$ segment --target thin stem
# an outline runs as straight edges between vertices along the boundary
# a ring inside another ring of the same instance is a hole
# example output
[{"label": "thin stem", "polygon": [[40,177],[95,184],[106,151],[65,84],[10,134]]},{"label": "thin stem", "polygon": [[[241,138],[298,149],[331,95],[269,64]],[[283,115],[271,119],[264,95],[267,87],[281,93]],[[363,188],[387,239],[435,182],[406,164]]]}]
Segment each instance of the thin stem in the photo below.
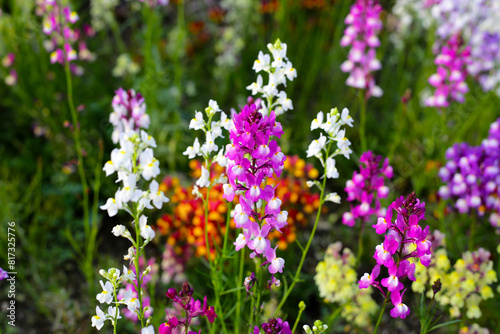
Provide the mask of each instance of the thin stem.
[{"label": "thin stem", "polygon": [[379,315],[376,325],[374,329],[373,334],[376,334],[382,318],[384,312],[387,304],[388,299],[385,299],[384,302],[383,306]]},{"label": "thin stem", "polygon": [[[240,328],[239,329],[240,325],[241,303],[241,290],[237,290],[237,297],[236,318],[236,323],[235,334],[239,334]],[[236,284],[237,286],[242,283],[243,277],[244,264],[245,254],[245,248],[242,248],[240,254],[240,264],[238,276],[238,280]]]},{"label": "thin stem", "polygon": [[140,273],[139,263],[140,253],[140,244],[141,240],[140,235],[139,218],[137,212],[137,205],[136,203],[133,211],[134,215],[135,228],[136,236],[136,252],[134,261],[136,272],[136,279],[137,285],[136,287],[140,306],[139,308],[138,317],[141,323],[141,328],[144,328],[144,314],[142,296],[142,277]]},{"label": "thin stem", "polygon": [[292,333],[294,333],[297,327],[304,309],[299,309],[299,312],[297,316],[296,320],[292,329]]},{"label": "thin stem", "polygon": [[[277,308],[276,308],[273,315],[276,315],[283,306],[293,289],[295,285],[299,280],[300,273],[305,260],[305,258],[310,247],[316,231],[321,213],[323,202],[325,188],[326,182],[326,174],[323,179],[320,197],[319,201],[319,205],[315,222],[310,236],[306,246],[303,252],[302,251],[302,256],[298,267],[293,280],[289,288],[286,292]],[[328,155],[329,148],[328,147],[327,154]]]},{"label": "thin stem", "polygon": [[362,152],[365,152],[367,148],[366,143],[366,136],[365,132],[366,124],[366,99],[364,95],[364,90],[359,90],[358,97],[359,95],[360,113],[360,134],[361,148]]}]

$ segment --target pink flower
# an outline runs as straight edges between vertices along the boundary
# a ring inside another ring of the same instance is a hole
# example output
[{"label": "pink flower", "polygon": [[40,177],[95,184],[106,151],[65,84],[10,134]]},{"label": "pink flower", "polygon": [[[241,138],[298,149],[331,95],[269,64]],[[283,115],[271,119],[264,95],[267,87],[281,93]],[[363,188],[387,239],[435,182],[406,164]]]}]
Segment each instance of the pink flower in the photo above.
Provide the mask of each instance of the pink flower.
[{"label": "pink flower", "polygon": [[270,262],[269,269],[270,274],[274,274],[279,271],[281,274],[284,267],[284,261],[283,259],[276,256],[276,248],[272,249],[274,248],[269,247],[266,251],[265,255],[268,262],[269,261]]},{"label": "pink flower", "polygon": [[394,308],[390,311],[390,315],[394,318],[398,318],[399,317],[403,319],[404,319],[410,314],[410,310],[408,306],[402,303],[403,296],[406,290],[405,290],[401,293],[401,295],[399,291],[394,291],[391,295],[391,300],[394,306]]},{"label": "pink flower", "polygon": [[380,265],[377,264],[372,270],[371,274],[365,273],[358,283],[360,289],[365,288],[367,288],[373,284],[375,279],[377,278],[380,272]]}]

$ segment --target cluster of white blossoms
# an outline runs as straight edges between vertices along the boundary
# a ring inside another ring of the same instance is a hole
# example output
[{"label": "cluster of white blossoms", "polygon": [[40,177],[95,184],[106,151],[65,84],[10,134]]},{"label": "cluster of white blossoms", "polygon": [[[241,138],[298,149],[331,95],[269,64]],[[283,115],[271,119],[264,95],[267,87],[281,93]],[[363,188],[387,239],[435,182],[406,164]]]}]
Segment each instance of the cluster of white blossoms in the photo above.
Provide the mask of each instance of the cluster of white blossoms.
[{"label": "cluster of white blossoms", "polygon": [[268,73],[269,78],[268,82],[264,86],[263,77],[259,74],[257,77],[257,81],[248,86],[247,89],[250,90],[252,95],[260,94],[262,98],[260,105],[261,114],[268,115],[273,109],[276,115],[282,114],[288,110],[293,110],[292,100],[288,98],[286,92],[278,90],[278,86],[282,84],[286,87],[287,80],[292,81],[297,77],[297,72],[286,56],[287,48],[286,44],[277,39],[274,44],[269,43],[267,46],[273,57],[272,62],[270,55],[259,51],[258,58],[254,63],[253,68],[257,74],[261,71]]},{"label": "cluster of white blossoms", "polygon": [[[144,254],[144,247],[155,237],[155,232],[147,223],[147,217],[142,214],[145,209],[160,208],[168,199],[159,188],[159,184],[154,178],[160,174],[159,161],[154,157],[153,150],[156,146],[155,139],[137,126],[133,126],[125,131],[120,125],[127,124],[138,124],[134,121],[125,120],[119,125],[115,125],[115,132],[119,131],[119,148],[115,148],[111,153],[111,159],[105,164],[103,169],[107,176],[117,173],[117,183],[122,181],[122,186],[118,188],[113,198],[109,198],[100,209],[107,210],[110,217],[115,216],[120,209],[127,212],[133,217],[132,226],[135,232],[133,235],[124,225],[118,224],[111,230],[115,236],[127,238],[132,244],[124,258],[124,259],[134,263],[135,272],[139,272],[139,257]],[[99,329],[103,326],[104,320],[111,320],[114,327],[120,316],[118,305],[125,305],[132,312],[136,313],[142,325],[144,325],[145,312],[151,310],[142,306],[142,278],[150,272],[150,266],[137,278],[135,273],[125,268],[120,276],[120,270],[113,268],[107,271],[101,270],[100,274],[107,280],[106,284],[100,281],[103,291],[97,295],[98,302],[107,304],[114,303],[115,307],[109,305],[107,313],[103,312],[98,305],[96,309],[97,315],[92,318],[92,325]],[[126,91],[120,89],[114,99],[113,104],[120,98],[120,104],[129,105],[133,104],[137,97],[136,94],[122,93]],[[129,289],[119,301],[117,297],[117,290],[120,284],[125,282],[133,284],[138,295],[133,295]],[[150,182],[145,191],[138,186],[143,183],[141,179]],[[145,110],[141,109],[139,118],[144,119]],[[132,113],[128,116],[132,118],[139,116]]]},{"label": "cluster of white blossoms", "polygon": [[[204,157],[205,165],[202,165],[201,177],[197,180],[193,190],[194,195],[200,196],[199,188],[209,187],[212,185],[210,179],[210,167],[213,162],[217,162],[222,167],[226,167],[227,163],[227,159],[224,154],[224,146],[219,150],[218,146],[215,142],[217,138],[224,138],[223,129],[229,131],[232,121],[219,107],[216,101],[210,99],[209,105],[205,110],[205,115],[200,111],[195,111],[195,117],[190,121],[189,128],[196,130],[203,130],[205,133],[205,141],[200,144],[199,138],[195,138],[194,144],[186,149],[183,155],[187,155],[190,160],[198,156]],[[225,183],[225,177],[223,173],[220,178],[214,181],[216,183]],[[217,113],[220,113],[220,118],[218,121],[212,120]],[[208,118],[205,121],[205,116]]]},{"label": "cluster of white blossoms", "polygon": [[[339,175],[334,157],[338,155],[344,155],[348,160],[352,151],[350,148],[351,142],[345,137],[345,129],[341,129],[343,125],[353,126],[353,118],[350,117],[348,109],[344,108],[341,114],[336,107],[324,115],[322,111],[317,114],[317,118],[312,121],[311,126],[311,130],[320,129],[327,135],[321,133],[319,138],[312,141],[307,150],[307,157],[314,157],[318,158],[325,169],[325,173],[322,177],[331,178],[338,178]],[[324,201],[331,201],[336,203],[340,203],[340,196],[335,192],[325,196]],[[317,185],[323,191],[323,185],[317,181],[308,181],[307,184],[310,187]],[[333,148],[334,143],[336,143]]]}]

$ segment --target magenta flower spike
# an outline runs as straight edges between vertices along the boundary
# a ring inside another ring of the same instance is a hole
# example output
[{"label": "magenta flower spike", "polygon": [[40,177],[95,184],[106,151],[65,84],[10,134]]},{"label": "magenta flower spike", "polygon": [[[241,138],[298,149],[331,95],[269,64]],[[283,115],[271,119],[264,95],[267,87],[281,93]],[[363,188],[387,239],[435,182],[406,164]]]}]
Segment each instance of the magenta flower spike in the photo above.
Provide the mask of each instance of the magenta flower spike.
[{"label": "magenta flower spike", "polygon": [[341,70],[349,74],[346,84],[349,86],[366,90],[366,97],[374,96],[378,97],[382,96],[383,92],[381,88],[376,85],[373,72],[379,70],[381,67],[380,61],[376,58],[376,48],[380,46],[380,41],[377,35],[382,28],[382,23],[380,19],[380,15],[382,8],[377,0],[357,0],[355,4],[351,7],[350,12],[344,21],[348,26],[345,30],[342,38],[340,44],[343,47],[351,46],[348,58],[341,66]]},{"label": "magenta flower spike", "polygon": [[262,114],[255,104],[249,104],[233,117],[233,125],[230,130],[230,137],[231,143],[227,145],[226,149],[228,184],[223,186],[224,193],[223,197],[231,201],[238,194],[240,203],[235,206],[234,219],[237,229],[242,227],[243,231],[234,243],[237,251],[246,246],[253,251],[250,255],[253,259],[256,255],[263,258],[263,264],[269,264],[268,269],[272,275],[278,272],[282,272],[284,265],[284,260],[276,255],[276,250],[272,248],[268,236],[272,230],[280,231],[286,224],[288,213],[281,210],[281,200],[275,196],[275,188],[265,182],[266,178],[280,175],[286,159],[276,141],[272,137],[280,137],[283,132],[280,124],[276,121],[274,112],[272,110],[269,116]]},{"label": "magenta flower spike", "polygon": [[[385,216],[385,208],[382,208],[380,203],[379,198],[387,198],[390,189],[385,185],[385,179],[391,179],[393,176],[393,170],[387,158],[385,159],[381,156],[374,155],[370,150],[362,154],[360,158],[360,172],[354,171],[352,179],[347,181],[344,190],[348,193],[347,201],[352,202],[350,211],[344,213],[342,219],[342,224],[352,227],[360,220],[363,224],[374,215]],[[384,228],[388,227],[387,223],[383,223],[383,218],[379,218],[377,222],[377,234],[385,233]]]},{"label": "magenta flower spike", "polygon": [[[365,273],[359,281],[359,288],[363,289],[372,286],[378,289],[386,299],[392,301],[394,308],[390,313],[393,318],[400,317],[404,319],[410,312],[408,307],[402,302],[405,277],[415,282],[415,263],[410,263],[409,259],[414,258],[418,260],[426,267],[430,264],[432,252],[428,225],[423,230],[418,223],[425,218],[425,203],[421,202],[412,192],[406,199],[402,196],[390,205],[384,218],[379,218],[377,224],[373,225],[378,234],[386,233],[384,242],[376,247],[374,257],[377,263],[371,274]],[[377,280],[382,266],[388,268],[388,276],[384,277],[379,281]],[[396,214],[396,221],[392,222],[394,210]]]}]

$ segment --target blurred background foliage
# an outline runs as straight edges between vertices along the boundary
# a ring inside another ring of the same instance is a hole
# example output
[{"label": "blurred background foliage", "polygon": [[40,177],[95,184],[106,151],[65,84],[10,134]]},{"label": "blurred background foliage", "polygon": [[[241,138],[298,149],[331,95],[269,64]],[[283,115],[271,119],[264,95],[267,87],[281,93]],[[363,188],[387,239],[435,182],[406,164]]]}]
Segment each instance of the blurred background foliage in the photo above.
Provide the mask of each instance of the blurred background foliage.
[{"label": "blurred background foliage", "polygon": [[[244,88],[257,78],[251,68],[259,50],[264,50],[267,43],[279,38],[288,45],[288,55],[299,75],[286,89],[295,109],[279,117],[286,132],[281,142],[283,152],[304,157],[308,144],[314,137],[308,126],[318,111],[326,111],[335,106],[350,109],[355,121],[359,121],[358,91],[345,85],[346,75],[339,70],[348,53],[339,44],[345,25],[343,21],[353,1],[341,0],[172,0],[168,6],[152,8],[133,0],[66,0],[80,16],[79,24],[91,24],[96,35],[87,39],[87,46],[96,60],[82,64],[83,75],[74,77],[75,102],[78,107],[84,154],[84,167],[89,175],[102,164],[98,159],[99,142],[103,141],[106,161],[113,147],[108,119],[114,91],[120,87],[137,89],[145,96],[151,120],[150,133],[157,139],[157,154],[164,175],[186,175],[189,160],[181,153],[193,142],[194,134],[187,128],[195,110],[203,110],[210,99],[215,99],[226,113],[245,104],[249,92]],[[66,85],[62,66],[51,63],[45,49],[41,18],[35,14],[37,3],[33,0],[2,0],[0,4],[0,58],[12,52],[16,55],[17,84],[11,86],[0,80],[0,194],[0,221],[5,231],[8,220],[17,222],[17,280],[18,320],[26,329],[22,333],[89,333],[92,298],[78,265],[78,259],[67,237],[69,232],[78,243],[83,240],[81,187],[77,172],[69,110],[66,103]],[[429,88],[427,80],[435,70],[432,51],[434,40],[433,27],[427,31],[414,22],[413,31],[399,45],[392,40],[398,29],[397,20],[391,13],[395,1],[382,1],[384,26],[378,56],[383,66],[375,77],[385,94],[380,98],[371,98],[368,103],[367,139],[369,149],[390,159],[396,176],[391,186],[390,200],[414,190],[429,203],[427,217],[432,228],[446,228],[451,235],[448,252],[456,260],[462,253],[468,217],[452,214],[440,219],[443,205],[438,206],[435,194],[441,183],[436,173],[443,163],[445,150],[454,143],[464,141],[477,145],[486,137],[489,126],[499,115],[500,99],[492,93],[485,93],[472,81],[464,104],[452,104],[446,111],[423,107],[422,97]],[[320,225],[322,232],[305,267],[312,279],[315,266],[328,244],[337,240],[354,249],[357,238],[353,230],[340,224],[339,218],[347,205],[331,207]],[[98,242],[101,256],[95,258],[95,268],[105,267],[125,251],[125,246],[109,234],[113,223],[101,221]],[[290,302],[286,311],[295,314],[298,300],[312,306],[305,311],[306,319],[328,318],[330,310],[320,304],[315,285],[306,285]],[[340,178],[328,186],[342,195],[345,181],[351,177],[360,154],[357,123],[347,134],[353,143],[354,159],[339,161]],[[483,224],[476,244],[495,249],[499,237],[491,238],[490,225]],[[487,322],[499,324],[493,317],[500,303],[496,297],[485,308]],[[114,193],[115,185],[104,177],[100,201]],[[377,243],[375,236],[366,236],[367,250]],[[305,241],[308,232],[306,227],[297,238]],[[0,264],[6,263],[6,252],[0,251]],[[0,78],[6,78],[7,70],[1,67]],[[6,235],[2,231],[0,239],[6,245]],[[372,262],[369,254],[365,254],[366,263]]]}]

